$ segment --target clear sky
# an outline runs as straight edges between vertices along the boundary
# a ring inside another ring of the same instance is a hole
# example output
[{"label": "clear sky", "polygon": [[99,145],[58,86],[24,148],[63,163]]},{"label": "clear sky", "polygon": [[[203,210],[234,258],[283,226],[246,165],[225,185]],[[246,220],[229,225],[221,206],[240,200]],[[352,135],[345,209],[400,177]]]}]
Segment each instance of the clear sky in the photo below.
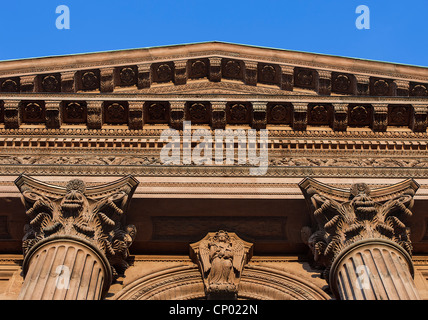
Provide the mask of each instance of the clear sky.
[{"label": "clear sky", "polygon": [[[423,66],[428,66],[428,0],[275,0],[117,0],[113,1],[77,0],[0,0],[0,60],[127,49],[209,41],[213,40],[258,46],[326,54]],[[60,5],[66,5],[70,11],[70,29],[58,29],[55,22],[60,15],[55,9]],[[370,29],[358,29],[355,22],[361,14],[356,13],[356,7],[366,5],[370,10]]]}]

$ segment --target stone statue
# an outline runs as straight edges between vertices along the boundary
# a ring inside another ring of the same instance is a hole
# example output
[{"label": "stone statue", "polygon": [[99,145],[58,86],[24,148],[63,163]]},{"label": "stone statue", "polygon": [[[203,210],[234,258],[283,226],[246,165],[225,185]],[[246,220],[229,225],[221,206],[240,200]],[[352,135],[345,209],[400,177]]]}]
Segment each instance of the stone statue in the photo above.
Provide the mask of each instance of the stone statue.
[{"label": "stone statue", "polygon": [[237,298],[238,285],[243,267],[248,258],[248,253],[250,246],[242,241],[238,237],[229,235],[226,231],[220,230],[214,234],[210,234],[198,243],[198,260],[205,285],[206,293],[208,297],[219,299],[226,298]]}]

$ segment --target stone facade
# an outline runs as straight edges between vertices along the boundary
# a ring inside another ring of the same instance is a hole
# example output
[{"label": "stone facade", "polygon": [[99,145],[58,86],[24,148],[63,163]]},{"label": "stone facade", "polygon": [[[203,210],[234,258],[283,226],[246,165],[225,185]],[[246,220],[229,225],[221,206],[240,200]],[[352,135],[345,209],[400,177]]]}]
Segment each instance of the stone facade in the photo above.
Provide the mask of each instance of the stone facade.
[{"label": "stone facade", "polygon": [[[297,300],[428,299],[428,214],[426,210],[428,198],[428,133],[428,68],[214,42],[196,44],[0,62],[0,272],[0,299],[105,299],[109,300],[216,299]],[[213,135],[218,130],[235,134],[232,162],[214,160],[216,148],[227,149],[227,140],[205,144],[204,152],[214,157],[203,163],[185,155],[193,152],[200,141],[185,140],[199,135],[201,129]],[[253,175],[251,158],[238,158],[259,143],[263,132],[267,132],[265,150],[268,156],[266,173]],[[169,143],[161,138],[167,129],[174,129],[179,139],[170,151],[179,150],[180,162],[166,164],[161,155]]]}]

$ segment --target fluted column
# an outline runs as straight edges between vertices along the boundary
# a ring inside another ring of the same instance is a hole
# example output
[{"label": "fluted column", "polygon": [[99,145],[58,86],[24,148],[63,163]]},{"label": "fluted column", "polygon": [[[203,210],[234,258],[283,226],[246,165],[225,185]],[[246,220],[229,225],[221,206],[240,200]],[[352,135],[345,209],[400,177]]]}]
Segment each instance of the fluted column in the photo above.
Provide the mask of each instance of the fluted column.
[{"label": "fluted column", "polygon": [[96,300],[104,298],[112,282],[117,276],[122,275],[128,266],[129,248],[135,238],[136,230],[134,225],[124,225],[126,210],[132,195],[138,183],[133,177],[129,176],[112,183],[87,189],[85,183],[78,179],[70,180],[65,187],[49,185],[22,174],[15,182],[21,192],[29,222],[25,227],[25,233],[22,246],[24,255],[23,270],[24,282],[18,300]]},{"label": "fluted column", "polygon": [[81,239],[77,239],[62,237],[55,238],[38,243],[27,255],[24,261],[23,269],[25,279],[18,299],[23,300],[96,300],[104,298],[111,283],[112,277],[110,265],[105,257],[100,251],[95,249],[90,243],[84,243]]},{"label": "fluted column", "polygon": [[337,299],[348,300],[416,300],[420,299],[413,280],[413,266],[411,256],[412,247],[410,239],[410,229],[407,224],[412,215],[413,197],[419,186],[414,180],[409,179],[395,185],[372,191],[365,183],[358,183],[351,186],[350,191],[331,187],[312,179],[308,178],[301,182],[300,186],[311,209],[314,226],[302,228],[302,239],[307,243],[313,254],[314,262],[318,267],[323,268],[322,277],[327,280],[332,292]]},{"label": "fluted column", "polygon": [[413,265],[409,254],[392,241],[369,239],[357,242],[347,248],[337,256],[331,268],[329,281],[333,294],[343,300],[419,300],[420,298],[413,280]]}]

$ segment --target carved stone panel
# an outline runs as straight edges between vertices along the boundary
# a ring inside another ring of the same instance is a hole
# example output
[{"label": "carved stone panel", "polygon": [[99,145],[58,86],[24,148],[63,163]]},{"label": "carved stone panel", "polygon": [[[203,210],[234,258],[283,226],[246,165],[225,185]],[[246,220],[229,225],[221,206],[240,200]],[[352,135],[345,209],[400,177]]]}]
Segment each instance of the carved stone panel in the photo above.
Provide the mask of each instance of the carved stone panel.
[{"label": "carved stone panel", "polygon": [[157,101],[148,101],[144,103],[144,122],[147,123],[168,123],[169,119],[169,114],[170,110],[169,103],[167,102],[161,101],[155,102]]},{"label": "carved stone panel", "polygon": [[281,68],[277,65],[263,63],[259,63],[258,66],[258,82],[268,84],[279,84],[280,77],[281,73]]},{"label": "carved stone panel", "polygon": [[126,102],[120,102],[114,101],[116,102],[105,102],[104,105],[104,123],[111,124],[127,124],[128,122],[128,103]]},{"label": "carved stone panel", "polygon": [[394,126],[408,126],[410,121],[410,115],[411,107],[408,105],[389,105],[388,110],[388,124]]},{"label": "carved stone panel", "polygon": [[54,74],[42,75],[38,78],[39,84],[38,82],[39,90],[36,91],[49,92],[60,92],[61,90],[61,75],[57,73],[58,74]]},{"label": "carved stone panel", "polygon": [[327,125],[331,122],[332,112],[333,112],[332,107],[330,104],[309,104],[308,109],[308,124],[321,125]]},{"label": "carved stone panel", "polygon": [[209,66],[209,59],[203,58],[202,59],[198,59],[190,60],[188,62],[189,78],[194,79],[196,79],[203,78],[208,76]]},{"label": "carved stone panel", "polygon": [[311,89],[315,90],[318,80],[318,76],[316,70],[309,69],[305,68],[297,67],[294,70],[294,85],[298,87],[304,88]]},{"label": "carved stone panel", "polygon": [[250,123],[250,119],[252,108],[250,104],[249,103],[241,102],[229,102],[231,103],[227,103],[227,108],[226,106],[227,114],[227,123],[236,124],[248,124]]},{"label": "carved stone panel", "polygon": [[98,90],[100,87],[100,71],[97,69],[92,69],[94,70],[90,70],[80,71],[76,80],[78,84],[78,88],[81,90],[88,91]]},{"label": "carved stone panel", "polygon": [[342,73],[332,72],[332,81],[331,79],[332,92],[342,94],[355,94],[356,89],[355,78],[353,75],[349,74]]},{"label": "carved stone panel", "polygon": [[20,78],[18,77],[14,77],[12,78],[1,79],[0,82],[0,91],[3,92],[19,92],[20,90]]},{"label": "carved stone panel", "polygon": [[118,81],[118,85],[124,87],[129,86],[133,86],[137,84],[138,72],[137,66],[125,66],[117,69],[116,71],[118,75],[117,74]]},{"label": "carved stone panel", "polygon": [[22,118],[22,122],[27,123],[44,123],[45,121],[45,105],[43,101],[25,101],[27,102],[22,102],[21,106]]},{"label": "carved stone panel", "polygon": [[370,79],[370,94],[374,96],[392,96],[396,95],[396,85],[392,80],[372,77]]},{"label": "carved stone panel", "polygon": [[348,108],[349,111],[348,116],[348,122],[349,126],[360,126],[358,127],[366,126],[370,125],[370,124],[372,120],[372,112],[373,114],[372,108],[370,105],[366,105],[350,104]]},{"label": "carved stone panel", "polygon": [[206,102],[188,102],[186,106],[187,110],[186,115],[187,113],[187,120],[191,121],[191,123],[199,124],[204,123],[208,124],[209,122],[210,124],[211,112],[211,108],[210,103]]},{"label": "carved stone panel", "polygon": [[411,96],[419,96],[423,97],[428,96],[428,86],[427,84],[415,83],[412,82],[410,85],[410,90],[409,92]]},{"label": "carved stone panel", "polygon": [[151,69],[153,77],[153,81],[156,82],[162,83],[163,82],[169,82],[174,80],[174,63],[172,62],[164,62],[162,63],[156,63],[152,64]]},{"label": "carved stone panel", "polygon": [[245,67],[242,61],[231,59],[222,59],[222,77],[229,79],[242,80]]},{"label": "carved stone panel", "polygon": [[87,109],[86,102],[82,101],[64,101],[62,104],[62,121],[65,123],[86,123],[87,113]]},{"label": "carved stone panel", "polygon": [[193,261],[199,266],[204,283],[206,296],[208,300],[213,300],[217,299],[226,300],[236,300],[238,296],[239,283],[244,266],[250,259],[252,255],[252,244],[242,240],[235,234],[220,230],[221,231],[209,233],[200,241],[190,245],[190,254]]},{"label": "carved stone panel", "polygon": [[269,102],[267,106],[267,119],[268,123],[277,124],[291,124],[292,122],[292,116],[293,106],[289,103],[275,103]]}]

